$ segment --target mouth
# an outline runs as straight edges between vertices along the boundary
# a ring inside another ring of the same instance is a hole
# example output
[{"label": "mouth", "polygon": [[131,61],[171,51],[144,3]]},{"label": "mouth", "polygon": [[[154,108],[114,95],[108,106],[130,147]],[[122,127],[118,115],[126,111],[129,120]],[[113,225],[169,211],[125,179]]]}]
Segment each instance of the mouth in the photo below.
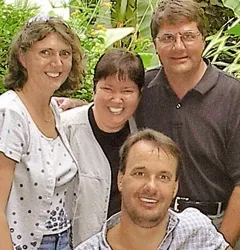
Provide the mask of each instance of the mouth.
[{"label": "mouth", "polygon": [[53,73],[54,72],[50,73],[52,72],[46,72],[46,75],[52,78],[56,78],[60,76],[61,72]]},{"label": "mouth", "polygon": [[115,108],[109,107],[110,112],[116,115],[118,115],[122,113],[124,109],[122,108]]},{"label": "mouth", "polygon": [[148,204],[154,204],[158,203],[158,200],[152,198],[148,198],[140,197],[140,200],[145,203]]},{"label": "mouth", "polygon": [[187,60],[188,57],[186,56],[182,56],[180,57],[172,57],[171,56],[172,60],[179,61],[183,60]]}]

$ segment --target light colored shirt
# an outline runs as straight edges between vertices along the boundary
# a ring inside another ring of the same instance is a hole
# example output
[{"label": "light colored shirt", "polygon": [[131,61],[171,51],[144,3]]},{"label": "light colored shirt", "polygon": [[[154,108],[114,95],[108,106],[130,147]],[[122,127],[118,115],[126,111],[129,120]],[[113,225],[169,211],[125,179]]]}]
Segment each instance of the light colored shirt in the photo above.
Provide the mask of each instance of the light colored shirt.
[{"label": "light colored shirt", "polygon": [[[88,112],[92,104],[91,104],[69,110],[61,113],[61,116],[65,132],[70,144],[72,150],[79,164],[80,169],[79,173],[80,177],[79,191],[77,201],[76,215],[73,221],[73,229],[72,227],[74,245],[77,245],[100,231],[107,218],[109,204],[111,184],[111,168],[108,160],[100,145],[96,139],[89,121]],[[131,133],[137,131],[137,127],[133,118],[129,118],[129,125]]]},{"label": "light colored shirt", "polygon": [[[169,214],[167,230],[164,238],[156,250],[165,250],[169,249],[174,250],[200,250],[198,249],[207,250],[225,250],[229,245],[224,239],[222,235],[218,232],[212,224],[210,219],[204,215],[198,210],[194,208],[188,208],[180,213],[176,213],[169,209]],[[74,249],[77,250],[110,250],[112,249],[109,245],[106,238],[107,232],[108,230],[120,222],[120,218],[121,214],[119,213],[112,216],[104,225],[102,231],[97,234],[81,244]]]},{"label": "light colored shirt", "polygon": [[[38,248],[45,232],[45,224],[49,217],[48,211],[50,210],[55,188],[57,184],[56,178],[58,175],[61,181],[70,180],[75,174],[77,164],[71,150],[61,125],[56,103],[51,100],[51,107],[54,113],[57,129],[62,142],[61,148],[65,150],[60,152],[67,155],[69,164],[68,166],[59,159],[57,163],[63,164],[62,172],[56,173],[55,168],[56,160],[54,156],[55,147],[60,150],[59,146],[55,144],[54,138],[47,138],[38,128],[32,119],[28,111],[20,99],[14,91],[10,90],[0,96],[0,152],[4,153],[7,157],[17,162],[15,167],[13,181],[6,209],[6,215],[13,244],[14,250],[23,249],[34,250]],[[74,203],[66,212],[71,219],[75,209]],[[70,198],[66,196],[66,204]],[[66,174],[70,168],[72,169],[70,173]]]},{"label": "light colored shirt", "polygon": [[44,234],[46,235],[60,233],[67,229],[71,226],[70,219],[66,211],[69,211],[73,205],[74,201],[74,186],[76,179],[77,167],[73,160],[72,160],[71,156],[67,151],[64,145],[60,136],[53,140],[53,172],[55,176],[55,187],[53,196],[52,196],[50,209],[48,211],[48,219],[45,224],[46,228]]}]

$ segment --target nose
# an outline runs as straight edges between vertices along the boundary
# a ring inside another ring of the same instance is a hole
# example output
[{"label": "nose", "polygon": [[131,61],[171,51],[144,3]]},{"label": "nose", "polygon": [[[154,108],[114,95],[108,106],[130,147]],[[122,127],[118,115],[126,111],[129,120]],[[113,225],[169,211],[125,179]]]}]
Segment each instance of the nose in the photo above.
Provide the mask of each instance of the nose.
[{"label": "nose", "polygon": [[115,102],[119,104],[123,102],[123,97],[121,93],[113,93],[112,100],[114,102]]},{"label": "nose", "polygon": [[152,194],[156,193],[158,189],[157,183],[155,179],[156,178],[151,178],[147,179],[147,180],[144,187],[146,191]]},{"label": "nose", "polygon": [[54,66],[55,67],[63,65],[62,64],[62,59],[60,55],[53,55],[51,63],[53,67]]},{"label": "nose", "polygon": [[175,38],[175,41],[173,47],[175,49],[182,50],[180,49],[185,49],[185,46],[183,41],[182,40],[181,35],[177,34]]}]

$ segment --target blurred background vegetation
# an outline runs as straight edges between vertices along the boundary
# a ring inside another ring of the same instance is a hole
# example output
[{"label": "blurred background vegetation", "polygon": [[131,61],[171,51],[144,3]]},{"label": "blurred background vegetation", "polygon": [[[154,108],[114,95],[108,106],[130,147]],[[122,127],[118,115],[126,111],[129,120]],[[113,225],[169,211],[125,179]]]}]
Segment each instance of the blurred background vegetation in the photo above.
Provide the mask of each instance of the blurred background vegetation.
[{"label": "blurred background vegetation", "polygon": [[[80,38],[86,61],[86,71],[83,85],[77,90],[66,95],[91,101],[92,97],[92,82],[93,70],[96,63],[101,54],[106,50],[113,47],[124,47],[141,55],[146,69],[152,68],[157,66],[158,62],[151,39],[149,26],[153,9],[156,7],[158,0],[74,0],[62,1],[61,5],[56,6],[49,0],[52,5],[52,10],[50,14],[54,14],[55,10],[63,7],[69,10],[69,18],[67,21],[76,31]],[[240,0],[198,0],[205,14],[209,37],[206,38],[207,44],[203,56],[207,58],[215,65],[225,71],[239,78],[240,78]],[[14,35],[26,20],[40,12],[39,6],[30,4],[27,0],[21,1],[17,0],[12,4],[7,4],[2,0],[0,0],[0,94],[4,92],[3,77],[7,69],[7,55],[9,46]]]}]

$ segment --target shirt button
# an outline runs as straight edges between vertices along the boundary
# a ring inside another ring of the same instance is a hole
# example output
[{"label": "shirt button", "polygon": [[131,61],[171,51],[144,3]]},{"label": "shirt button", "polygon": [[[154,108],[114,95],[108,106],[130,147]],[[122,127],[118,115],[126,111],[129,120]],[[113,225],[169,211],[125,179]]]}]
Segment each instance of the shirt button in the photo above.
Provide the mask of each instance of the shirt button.
[{"label": "shirt button", "polygon": [[177,109],[181,108],[181,104],[179,102],[176,107]]}]

